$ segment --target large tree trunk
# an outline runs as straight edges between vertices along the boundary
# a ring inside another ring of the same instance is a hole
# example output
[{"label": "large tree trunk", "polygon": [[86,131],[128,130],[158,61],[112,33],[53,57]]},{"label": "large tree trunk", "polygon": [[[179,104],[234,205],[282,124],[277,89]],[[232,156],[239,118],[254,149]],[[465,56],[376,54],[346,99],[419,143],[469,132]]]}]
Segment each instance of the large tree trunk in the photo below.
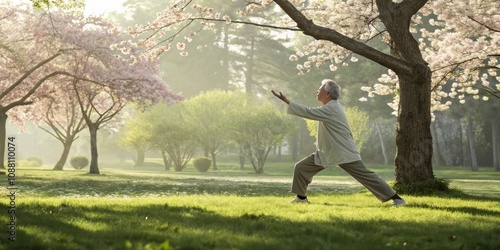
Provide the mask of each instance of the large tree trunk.
[{"label": "large tree trunk", "polygon": [[431,83],[430,79],[424,82],[416,81],[410,77],[400,76],[400,97],[398,123],[396,141],[397,149],[397,153],[395,161],[396,169],[396,182],[405,183],[413,183],[430,180],[434,179],[432,164],[433,145],[430,128],[431,119],[430,112],[430,87]]},{"label": "large tree trunk", "polygon": [[63,170],[63,168],[66,162],[70,152],[72,144],[74,140],[74,136],[72,135],[67,135],[66,140],[67,141],[62,142],[64,148],[62,153],[58,161],[55,165],[53,169],[54,170]]},{"label": "large tree trunk", "polygon": [[88,124],[89,129],[90,133],[91,156],[91,160],[89,173],[92,174],[100,174],[100,172],[98,166],[98,157],[97,140],[97,136],[98,126],[95,124]]},{"label": "large tree trunk", "polygon": [[396,182],[404,184],[416,183],[435,179],[432,166],[433,143],[430,129],[431,123],[431,70],[423,58],[418,44],[410,30],[411,17],[425,4],[425,0],[406,2],[404,7],[391,1],[385,0],[376,0],[377,5],[380,12],[380,18],[386,27],[391,39],[391,53],[396,57],[402,59],[406,63],[410,63],[410,71],[397,67],[392,68],[397,74],[399,81],[399,98],[396,143],[397,151],[395,162],[395,168]]},{"label": "large tree trunk", "polygon": [[471,164],[471,170],[473,171],[477,171],[479,170],[477,160],[476,149],[474,136],[473,125],[473,121],[471,115],[469,115],[467,119],[468,119],[468,123],[467,132],[469,148]]},{"label": "large tree trunk", "polygon": [[1,110],[0,113],[0,169],[5,169],[5,146],[7,142],[6,141],[6,125],[8,117],[5,111]]}]

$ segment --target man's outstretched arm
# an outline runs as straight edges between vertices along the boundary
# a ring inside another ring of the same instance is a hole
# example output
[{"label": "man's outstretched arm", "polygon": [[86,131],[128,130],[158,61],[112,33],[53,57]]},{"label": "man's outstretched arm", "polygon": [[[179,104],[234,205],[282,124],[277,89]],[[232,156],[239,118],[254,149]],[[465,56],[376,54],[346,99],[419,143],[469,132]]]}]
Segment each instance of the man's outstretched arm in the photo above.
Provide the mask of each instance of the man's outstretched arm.
[{"label": "man's outstretched arm", "polygon": [[290,102],[285,95],[281,94],[283,93],[281,92],[276,93],[273,89],[272,92],[274,96],[275,96],[284,102],[288,104],[290,103]]}]

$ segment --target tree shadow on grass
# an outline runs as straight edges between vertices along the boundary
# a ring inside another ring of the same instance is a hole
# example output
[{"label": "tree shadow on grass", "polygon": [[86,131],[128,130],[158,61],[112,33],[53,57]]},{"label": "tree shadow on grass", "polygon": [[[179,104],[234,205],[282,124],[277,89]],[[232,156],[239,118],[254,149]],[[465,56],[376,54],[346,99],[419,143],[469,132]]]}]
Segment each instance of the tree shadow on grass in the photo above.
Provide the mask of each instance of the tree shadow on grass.
[{"label": "tree shadow on grass", "polygon": [[[274,195],[278,196],[289,195],[290,186],[290,182],[284,182],[280,180],[267,179],[262,181],[233,178],[183,178],[163,176],[161,177],[127,176],[95,176],[84,174],[84,175],[68,178],[55,179],[51,181],[46,177],[24,176],[18,184],[28,195],[53,196],[125,196],[166,195],[184,194],[191,195],[228,195],[251,196]],[[360,188],[353,188],[354,185],[341,183],[335,184],[323,184],[319,181],[314,183],[311,189],[313,192],[320,190],[324,193],[337,193],[344,194],[357,193]]]},{"label": "tree shadow on grass", "polygon": [[[4,238],[0,239],[1,245],[9,249],[125,249],[125,242],[129,241],[135,250],[148,243],[159,244],[167,240],[174,249],[302,249],[385,249],[389,246],[408,249],[432,248],[437,249],[493,249],[499,247],[500,243],[491,241],[488,236],[500,233],[500,228],[495,233],[481,228],[474,228],[457,223],[450,227],[450,221],[430,223],[426,222],[405,222],[383,219],[351,219],[340,217],[331,217],[329,221],[315,221],[299,222],[263,213],[243,213],[233,216],[222,215],[199,206],[173,206],[168,204],[140,205],[129,206],[122,204],[110,207],[77,205],[63,202],[59,205],[40,203],[22,204],[18,210],[18,234],[16,243],[7,242]],[[481,214],[489,216],[498,216],[498,214],[479,210]]]},{"label": "tree shadow on grass", "polygon": [[418,204],[416,205],[410,205],[413,207],[423,208],[428,209],[445,211],[452,212],[458,212],[473,215],[479,215],[496,217],[500,217],[500,213],[499,211],[495,211],[484,209],[468,206],[450,207],[442,206],[430,205],[422,204]]},{"label": "tree shadow on grass", "polygon": [[[461,199],[466,200],[483,201],[487,201],[500,202],[500,198],[498,197],[487,196],[474,194],[469,194],[465,192],[462,190],[455,188],[451,188],[449,191],[445,192],[441,191],[436,193],[432,195],[430,195],[434,197],[445,198]],[[411,195],[416,197],[420,196],[429,196],[427,195],[417,195],[413,194]]]}]

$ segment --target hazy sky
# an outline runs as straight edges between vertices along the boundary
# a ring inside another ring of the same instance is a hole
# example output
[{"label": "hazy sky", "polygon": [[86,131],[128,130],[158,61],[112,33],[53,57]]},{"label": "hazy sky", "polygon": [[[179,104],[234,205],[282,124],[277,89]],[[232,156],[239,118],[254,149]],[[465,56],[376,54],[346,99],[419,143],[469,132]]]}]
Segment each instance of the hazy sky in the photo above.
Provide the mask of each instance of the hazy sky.
[{"label": "hazy sky", "polygon": [[118,10],[121,6],[121,4],[126,0],[85,0],[85,5],[86,5],[85,9],[85,13],[88,14],[93,14],[97,15],[104,14],[109,11]]}]

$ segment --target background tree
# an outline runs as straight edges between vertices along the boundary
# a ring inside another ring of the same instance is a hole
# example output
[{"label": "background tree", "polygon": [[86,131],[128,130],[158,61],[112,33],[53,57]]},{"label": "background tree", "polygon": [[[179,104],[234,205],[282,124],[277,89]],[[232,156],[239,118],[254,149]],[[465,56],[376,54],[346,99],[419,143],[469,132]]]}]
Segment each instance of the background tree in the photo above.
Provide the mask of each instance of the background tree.
[{"label": "background tree", "polygon": [[44,101],[50,102],[46,105],[42,103],[42,107],[46,108],[44,121],[46,126],[40,125],[40,128],[48,133],[62,143],[63,147],[63,152],[52,170],[62,170],[68,158],[73,142],[79,138],[78,134],[85,128],[85,123],[80,111],[78,103],[74,95],[71,95],[72,91],[68,89],[59,89],[55,98],[48,98]]},{"label": "background tree", "polygon": [[212,159],[212,166],[213,170],[217,170],[216,156],[229,145],[228,135],[227,131],[230,130],[230,120],[242,105],[242,101],[244,98],[243,94],[232,92],[216,90],[202,93],[184,102],[184,118],[187,123],[196,127],[195,132],[196,139],[205,152],[209,153]]},{"label": "background tree", "polygon": [[[70,75],[55,62],[61,57],[69,61],[69,50],[75,48],[53,45],[62,38],[55,33],[48,17],[41,12],[35,10],[25,5],[15,5],[8,2],[1,2],[0,7],[0,55],[0,70],[3,74],[0,78],[0,142],[0,166],[4,169],[4,157],[7,117],[11,117],[15,123],[21,124],[27,115],[35,115],[29,119],[41,122],[44,112],[33,112],[29,105],[50,95],[57,80],[67,80],[62,77]],[[76,32],[70,35],[78,37],[82,32]]]},{"label": "background tree", "polygon": [[264,171],[264,166],[270,151],[274,147],[280,145],[283,140],[293,132],[295,128],[291,119],[282,112],[276,109],[273,105],[262,103],[257,104],[247,100],[246,104],[231,120],[233,128],[230,130],[231,138],[236,144],[244,149],[244,154],[251,163],[256,173],[261,175]]},{"label": "background tree", "polygon": [[196,133],[196,125],[187,122],[183,113],[183,103],[173,105],[169,106],[163,104],[155,105],[149,113],[148,121],[151,123],[152,127],[149,140],[155,148],[167,153],[174,166],[175,171],[182,171],[197,152],[198,146],[195,135]]},{"label": "background tree", "polygon": [[[97,150],[94,136],[97,129],[112,118],[127,102],[137,102],[145,104],[149,101],[154,102],[160,100],[175,101],[181,98],[172,92],[160,78],[156,62],[144,57],[140,49],[132,43],[127,42],[113,23],[98,17],[85,17],[80,13],[53,11],[50,16],[41,11],[24,6],[11,6],[7,4],[2,10],[5,14],[2,25],[3,49],[7,52],[7,56],[3,57],[0,67],[6,72],[6,77],[2,79],[1,108],[4,126],[8,111],[16,107],[30,104],[51,95],[52,89],[60,88],[60,84],[69,83],[68,79],[74,79],[72,86],[84,118],[91,133],[91,149],[92,155],[90,173],[99,173],[97,165]],[[9,29],[21,26],[18,33],[3,29],[5,24]],[[19,113],[36,113],[26,109],[17,111]],[[103,96],[112,97],[103,101]],[[29,39],[15,39],[24,36]],[[5,138],[5,128],[3,134]]]},{"label": "background tree", "polygon": [[153,150],[151,143],[149,140],[152,136],[152,124],[148,122],[149,117],[147,112],[142,112],[140,109],[133,113],[135,113],[133,118],[127,120],[120,134],[120,138],[118,140],[118,145],[127,148],[134,150],[137,154],[137,156],[133,158],[135,167],[138,167],[144,165],[145,155],[146,152]]}]

